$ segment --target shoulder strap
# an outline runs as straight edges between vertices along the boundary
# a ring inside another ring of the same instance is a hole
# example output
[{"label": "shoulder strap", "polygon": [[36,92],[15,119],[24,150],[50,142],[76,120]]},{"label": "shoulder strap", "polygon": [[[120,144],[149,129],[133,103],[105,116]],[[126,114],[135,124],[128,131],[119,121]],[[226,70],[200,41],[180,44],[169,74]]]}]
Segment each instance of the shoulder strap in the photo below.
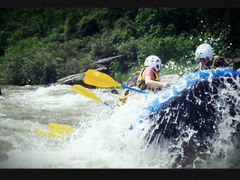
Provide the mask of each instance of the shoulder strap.
[{"label": "shoulder strap", "polygon": [[158,81],[160,81],[159,75],[154,71],[155,80]]},{"label": "shoulder strap", "polygon": [[138,81],[143,79],[142,75],[144,70],[145,70],[145,67],[143,67],[140,72],[138,77]]},{"label": "shoulder strap", "polygon": [[216,57],[215,55],[212,63],[211,69],[215,69],[215,65],[216,61],[219,57],[217,54]]}]

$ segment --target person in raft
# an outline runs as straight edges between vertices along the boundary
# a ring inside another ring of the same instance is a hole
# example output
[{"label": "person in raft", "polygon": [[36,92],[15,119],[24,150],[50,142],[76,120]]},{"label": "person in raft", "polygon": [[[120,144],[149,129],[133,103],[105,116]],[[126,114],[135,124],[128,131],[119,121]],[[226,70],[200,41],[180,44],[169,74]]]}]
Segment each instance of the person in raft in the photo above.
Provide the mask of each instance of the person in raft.
[{"label": "person in raft", "polygon": [[194,72],[210,69],[215,69],[219,67],[229,67],[229,64],[223,56],[215,55],[214,57],[214,50],[210,44],[204,43],[200,45],[199,45],[196,50],[195,53],[195,60],[197,61],[198,65],[195,69]]},{"label": "person in raft", "polygon": [[[137,88],[141,90],[149,90],[155,93],[163,88],[166,88],[170,86],[172,84],[169,82],[161,82],[158,74],[159,74],[161,67],[161,60],[158,56],[154,55],[150,55],[145,59],[144,66],[141,70],[138,77],[136,85],[137,86],[133,88]],[[124,90],[117,102],[116,104],[119,106],[123,105],[126,101],[130,91],[127,89],[125,90]]]}]

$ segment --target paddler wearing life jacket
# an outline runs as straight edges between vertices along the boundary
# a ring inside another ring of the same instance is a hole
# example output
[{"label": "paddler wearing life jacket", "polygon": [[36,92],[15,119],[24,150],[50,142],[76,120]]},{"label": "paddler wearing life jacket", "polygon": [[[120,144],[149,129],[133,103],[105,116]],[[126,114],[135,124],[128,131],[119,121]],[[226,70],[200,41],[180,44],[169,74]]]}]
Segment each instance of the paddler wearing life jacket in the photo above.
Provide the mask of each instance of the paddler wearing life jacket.
[{"label": "paddler wearing life jacket", "polygon": [[229,65],[225,58],[225,57],[217,55],[214,56],[214,50],[210,44],[204,43],[200,45],[199,45],[196,50],[195,53],[195,59],[199,65],[195,68],[194,72],[201,71],[199,70],[215,69],[219,67],[229,67]]},{"label": "paddler wearing life jacket", "polygon": [[[139,74],[139,76],[137,80],[137,86],[134,88],[138,87],[137,88],[142,90],[146,90],[146,89],[151,91],[156,92],[162,89],[163,88],[169,87],[171,84],[170,82],[160,82],[159,74],[161,66],[161,60],[158,56],[154,55],[150,55],[145,59],[144,66],[141,70]],[[126,102],[127,96],[129,96],[130,91],[128,90],[124,90],[117,102],[117,105],[120,106],[124,104]]]}]

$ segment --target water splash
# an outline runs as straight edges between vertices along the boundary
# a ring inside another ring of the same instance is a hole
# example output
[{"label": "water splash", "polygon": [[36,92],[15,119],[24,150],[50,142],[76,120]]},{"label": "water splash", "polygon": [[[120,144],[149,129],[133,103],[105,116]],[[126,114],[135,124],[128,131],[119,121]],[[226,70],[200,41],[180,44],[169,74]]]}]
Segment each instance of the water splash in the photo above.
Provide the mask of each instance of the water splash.
[{"label": "water splash", "polygon": [[149,127],[145,139],[149,147],[153,144],[160,149],[163,142],[167,141],[169,145],[168,150],[172,155],[172,159],[176,159],[175,160],[171,167],[181,168],[208,167],[235,167],[239,163],[239,158],[233,161],[233,157],[239,157],[240,153],[236,153],[239,146],[239,122],[240,116],[239,91],[240,87],[239,77],[234,78],[230,77],[215,78],[211,77],[207,80],[202,80],[186,90],[179,96],[175,98],[166,105],[158,110],[151,119],[152,123]]},{"label": "water splash", "polygon": [[[185,128],[185,134],[180,138],[170,142],[159,134],[151,144],[146,140],[146,136],[151,128],[152,135],[157,126],[154,126],[155,122],[150,120],[146,120],[140,123],[138,117],[143,114],[142,108],[145,107],[155,99],[157,95],[151,94],[146,97],[145,95],[129,99],[125,105],[112,111],[102,104],[84,97],[71,91],[71,87],[67,85],[56,85],[58,86],[40,87],[11,87],[4,97],[0,103],[0,140],[2,145],[0,149],[0,167],[3,168],[174,168],[182,168],[181,164],[175,164],[179,157],[184,155],[185,151],[181,146],[185,143],[191,142],[193,137],[197,134],[196,130],[190,126]],[[189,167],[195,168],[222,167],[234,167],[239,166],[235,160],[239,158],[239,153],[237,153],[230,136],[237,130],[232,129],[233,124],[229,123],[233,118],[229,113],[231,108],[227,103],[232,98],[237,109],[240,105],[239,96],[239,89],[235,89],[226,83],[228,90],[220,89],[217,94],[220,98],[214,104],[219,113],[217,118],[220,119],[220,123],[214,127],[218,129],[218,134],[211,139],[206,139],[211,143],[211,148],[202,154],[200,154],[189,161]],[[76,130],[69,141],[65,141],[58,139],[41,136],[33,132],[35,128],[46,129],[48,124],[52,122],[62,123],[73,126]],[[103,100],[111,104],[115,104],[118,96],[105,89],[94,89],[93,92]],[[161,114],[155,114],[155,120],[165,121],[169,123],[174,114],[171,108],[166,108],[164,112],[166,119],[160,119]],[[166,76],[165,79],[171,79],[175,82],[179,81],[179,76]],[[187,117],[187,113],[180,114],[178,111],[175,117]],[[238,122],[240,118],[238,113],[234,116],[234,120]],[[131,132],[129,128],[130,124],[135,124],[134,128]],[[239,87],[239,78],[233,81],[235,81]],[[200,142],[196,142],[196,146],[200,146]],[[238,141],[237,135],[233,141]],[[184,127],[184,121],[180,126]],[[226,77],[223,81],[228,81]],[[197,104],[201,105],[201,100]],[[163,130],[167,131],[167,126]],[[176,118],[173,122],[177,123]],[[174,110],[177,112],[177,106]]]}]

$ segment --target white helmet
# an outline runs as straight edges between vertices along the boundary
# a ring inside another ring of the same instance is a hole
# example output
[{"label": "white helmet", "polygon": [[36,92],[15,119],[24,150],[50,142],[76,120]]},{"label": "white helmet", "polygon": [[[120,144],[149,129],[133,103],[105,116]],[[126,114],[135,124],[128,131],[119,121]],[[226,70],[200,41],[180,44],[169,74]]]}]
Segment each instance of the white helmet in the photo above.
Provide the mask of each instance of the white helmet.
[{"label": "white helmet", "polygon": [[214,51],[212,47],[208,44],[206,43],[205,43],[201,44],[201,45],[197,47],[195,54],[195,58],[196,60],[200,58],[204,58],[209,57],[210,62],[213,58],[214,52]]},{"label": "white helmet", "polygon": [[144,66],[150,66],[153,67],[158,73],[160,70],[161,64],[161,60],[158,56],[154,55],[151,55],[149,56],[145,59]]}]

